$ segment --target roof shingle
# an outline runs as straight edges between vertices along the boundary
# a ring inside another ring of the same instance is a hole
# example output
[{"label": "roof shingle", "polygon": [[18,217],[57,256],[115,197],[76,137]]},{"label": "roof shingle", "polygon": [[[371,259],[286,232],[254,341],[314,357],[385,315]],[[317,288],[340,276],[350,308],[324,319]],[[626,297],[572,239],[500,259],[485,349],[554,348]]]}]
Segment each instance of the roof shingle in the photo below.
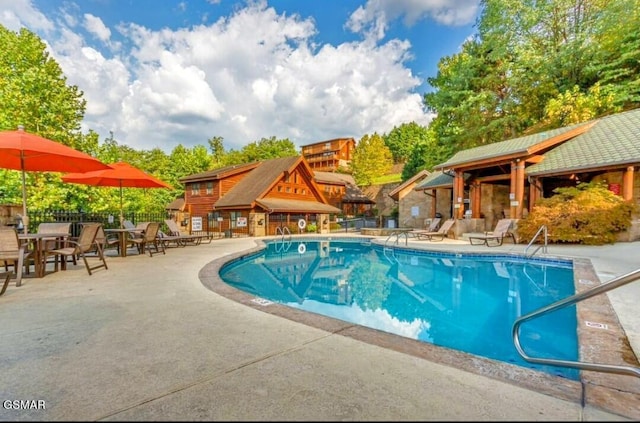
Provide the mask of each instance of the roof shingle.
[{"label": "roof shingle", "polygon": [[527,167],[526,172],[530,176],[547,175],[607,167],[628,165],[640,163],[640,108],[600,118],[590,130],[568,141],[545,154],[544,160],[534,165]]}]

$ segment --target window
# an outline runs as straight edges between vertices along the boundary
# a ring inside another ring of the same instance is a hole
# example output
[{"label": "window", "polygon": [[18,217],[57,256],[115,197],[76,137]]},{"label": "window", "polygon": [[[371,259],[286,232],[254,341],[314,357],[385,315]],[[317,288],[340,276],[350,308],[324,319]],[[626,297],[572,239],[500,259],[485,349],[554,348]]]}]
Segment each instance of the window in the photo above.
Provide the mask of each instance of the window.
[{"label": "window", "polygon": [[288,193],[292,190],[289,189],[291,188],[287,186],[286,188],[286,192]]},{"label": "window", "polygon": [[206,194],[210,195],[213,194],[213,182],[207,182],[206,189]]},{"label": "window", "polygon": [[200,184],[198,183],[195,183],[191,184],[191,195],[195,196],[199,195],[200,189]]},{"label": "window", "polygon": [[331,143],[325,143],[324,145],[324,149],[327,150],[329,150],[331,147]]},{"label": "window", "polygon": [[280,192],[282,192],[282,186],[280,185],[277,186],[277,191]]}]

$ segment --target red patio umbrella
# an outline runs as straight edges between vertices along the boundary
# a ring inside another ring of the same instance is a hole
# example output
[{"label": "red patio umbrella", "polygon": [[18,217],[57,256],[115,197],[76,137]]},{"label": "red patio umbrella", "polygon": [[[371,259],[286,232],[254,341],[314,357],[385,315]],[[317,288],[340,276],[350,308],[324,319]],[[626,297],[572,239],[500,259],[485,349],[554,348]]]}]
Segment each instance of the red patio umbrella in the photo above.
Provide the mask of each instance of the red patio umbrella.
[{"label": "red patio umbrella", "polygon": [[106,164],[91,156],[62,144],[25,131],[20,125],[16,131],[0,131],[0,168],[22,171],[23,220],[26,233],[28,224],[27,211],[25,171],[77,172],[84,172],[109,168]]},{"label": "red patio umbrella", "polygon": [[120,187],[120,223],[122,228],[123,220],[122,187],[152,188],[167,188],[171,189],[172,187],[164,182],[125,162],[117,162],[109,165],[109,169],[95,171],[82,173],[72,173],[64,175],[61,179],[65,182],[96,186]]}]

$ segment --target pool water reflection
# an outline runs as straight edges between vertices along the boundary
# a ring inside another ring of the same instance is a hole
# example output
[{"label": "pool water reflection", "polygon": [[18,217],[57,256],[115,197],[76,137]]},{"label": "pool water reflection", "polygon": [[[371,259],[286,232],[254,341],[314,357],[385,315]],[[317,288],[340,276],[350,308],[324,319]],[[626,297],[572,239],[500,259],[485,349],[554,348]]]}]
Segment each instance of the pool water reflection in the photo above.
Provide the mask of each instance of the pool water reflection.
[{"label": "pool water reflection", "polygon": [[[220,270],[220,278],[231,286],[261,298],[293,307],[445,347],[577,380],[578,370],[527,363],[521,359],[514,347],[511,332],[513,322],[517,317],[574,294],[572,262],[533,260],[528,261],[506,255],[487,257],[400,249],[390,249],[355,241],[306,241],[272,242],[261,252],[229,263]],[[578,349],[575,306],[571,306],[524,324],[521,328],[521,338],[524,349],[533,356],[576,361]]]}]

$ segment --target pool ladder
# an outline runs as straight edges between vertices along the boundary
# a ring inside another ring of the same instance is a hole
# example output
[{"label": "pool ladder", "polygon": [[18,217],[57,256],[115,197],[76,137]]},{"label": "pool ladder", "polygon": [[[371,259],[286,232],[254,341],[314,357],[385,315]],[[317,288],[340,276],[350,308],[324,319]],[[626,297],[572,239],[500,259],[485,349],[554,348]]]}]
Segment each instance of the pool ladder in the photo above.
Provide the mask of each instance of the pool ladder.
[{"label": "pool ladder", "polygon": [[277,226],[276,229],[276,235],[280,234],[281,235],[279,244],[276,240],[275,249],[277,253],[283,252],[287,252],[291,245],[291,237],[292,239],[291,233],[288,227],[284,226]]},{"label": "pool ladder", "polygon": [[[548,233],[546,225],[542,225],[538,230],[527,246],[524,251],[524,255],[527,257],[533,257],[542,247],[543,253],[547,254],[548,238]],[[541,233],[543,233],[544,239],[544,243],[540,245],[529,255],[527,253],[528,250],[533,244]]]},{"label": "pool ladder", "polygon": [[609,291],[640,279],[640,268],[624,275],[619,276],[608,282],[577,294],[558,301],[528,314],[522,316],[515,320],[512,329],[513,340],[515,347],[522,358],[528,362],[556,366],[560,366],[592,371],[629,375],[640,377],[640,368],[636,367],[605,364],[590,363],[577,361],[572,361],[531,357],[526,354],[521,345],[519,337],[519,330],[522,323],[528,321],[564,307],[572,305],[584,300]]},{"label": "pool ladder", "polygon": [[397,245],[401,236],[404,236],[405,240],[405,245],[409,244],[408,243],[408,235],[406,231],[394,231],[390,233],[385,242],[385,247],[388,245],[389,241],[393,238],[395,238],[394,244]]}]

